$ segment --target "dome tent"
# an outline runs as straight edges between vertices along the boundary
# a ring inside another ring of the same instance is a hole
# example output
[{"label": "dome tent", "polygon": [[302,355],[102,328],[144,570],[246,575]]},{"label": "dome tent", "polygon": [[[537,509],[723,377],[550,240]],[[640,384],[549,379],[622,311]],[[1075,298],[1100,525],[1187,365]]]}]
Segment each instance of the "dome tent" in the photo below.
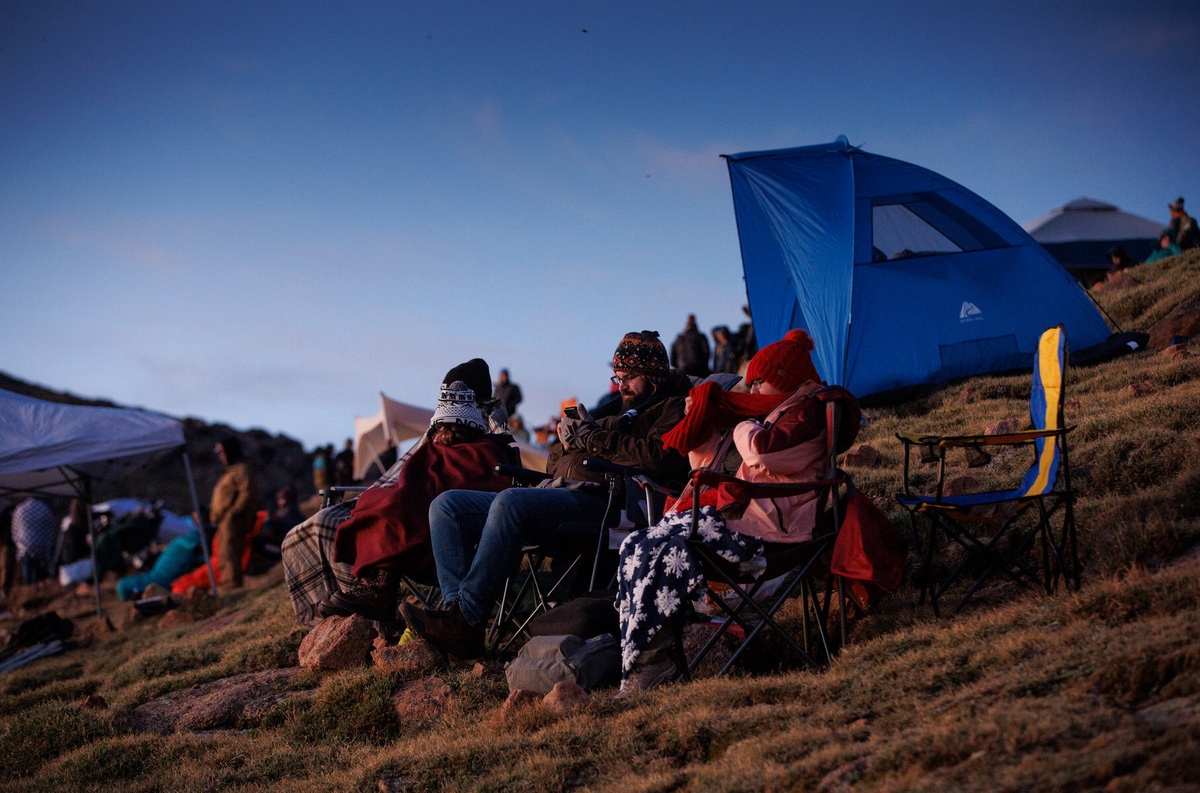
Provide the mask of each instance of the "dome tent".
[{"label": "dome tent", "polygon": [[850,146],[844,135],[831,144],[726,155],[749,300],[760,345],[778,341],[790,328],[806,328],[816,343],[813,359],[821,378],[862,396],[908,386],[1031,366],[1041,332],[1063,323],[1074,348],[1089,347],[1111,335],[1097,307],[1062,266],[1005,214],[959,184],[927,169]]},{"label": "dome tent", "polygon": [[1164,228],[1162,223],[1121,211],[1116,205],[1082,197],[1022,225],[1024,229],[1066,268],[1110,267],[1108,252],[1113,246],[1121,246],[1132,259],[1142,262],[1153,251]]}]

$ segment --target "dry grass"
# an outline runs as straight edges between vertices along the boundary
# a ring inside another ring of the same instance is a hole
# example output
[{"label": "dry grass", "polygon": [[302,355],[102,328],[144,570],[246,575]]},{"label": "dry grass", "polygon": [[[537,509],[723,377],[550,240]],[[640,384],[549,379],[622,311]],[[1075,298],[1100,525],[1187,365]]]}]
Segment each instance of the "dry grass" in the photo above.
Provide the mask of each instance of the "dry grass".
[{"label": "dry grass", "polygon": [[[504,683],[449,671],[454,704],[441,718],[422,724],[399,724],[388,698],[405,680],[369,669],[301,679],[296,686],[318,689],[309,701],[291,701],[252,729],[208,736],[157,737],[126,732],[114,714],[170,691],[234,674],[293,664],[296,644],[285,594],[281,585],[224,599],[221,611],[193,626],[161,632],[150,621],[98,640],[95,645],[0,676],[0,787],[7,790],[258,791],[375,790],[381,778],[413,790],[812,790],[835,768],[847,790],[1143,790],[1200,780],[1200,560],[1179,557],[1200,539],[1200,357],[1179,361],[1143,354],[1070,373],[1071,454],[1081,494],[1077,510],[1086,577],[1082,592],[1046,598],[1020,597],[999,586],[954,620],[935,620],[907,588],[854,626],[854,641],[823,675],[797,671],[669,686],[625,707],[601,691],[594,712],[558,719],[533,709],[502,719]],[[880,466],[851,473],[900,522],[906,519],[890,497],[900,488],[901,449],[895,431],[978,432],[995,419],[1027,417],[1028,376],[974,378],[893,406],[874,409],[860,439],[884,453]],[[1200,255],[1135,270],[1141,287],[1100,297],[1106,309],[1126,327],[1146,327],[1200,291]],[[1000,455],[987,467],[969,471],[987,488],[1019,479],[1029,457]],[[77,702],[97,691],[114,707],[108,712],[82,711]],[[1157,391],[1137,398],[1122,392],[1127,384],[1148,379]],[[1173,706],[1192,715],[1153,719],[1147,715]],[[959,459],[952,475],[968,472]]]}]

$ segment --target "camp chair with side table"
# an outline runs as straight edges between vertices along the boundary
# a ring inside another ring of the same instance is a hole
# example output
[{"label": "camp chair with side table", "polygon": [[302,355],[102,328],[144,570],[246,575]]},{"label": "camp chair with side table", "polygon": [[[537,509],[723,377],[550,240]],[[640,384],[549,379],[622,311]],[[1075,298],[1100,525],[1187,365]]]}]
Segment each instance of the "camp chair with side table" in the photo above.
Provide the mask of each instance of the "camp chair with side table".
[{"label": "camp chair with side table", "polygon": [[[1080,572],[1066,436],[1071,429],[1063,421],[1064,389],[1068,355],[1066,332],[1061,325],[1043,332],[1035,355],[1030,403],[1032,430],[995,435],[943,436],[904,432],[896,434],[905,447],[904,492],[896,496],[908,512],[914,542],[921,565],[922,599],[928,594],[935,614],[940,615],[939,599],[973,564],[982,570],[954,608],[956,614],[990,577],[1002,574],[1022,588],[1054,592],[1060,579],[1079,589]],[[978,454],[984,446],[1032,446],[1035,459],[1018,487],[1007,490],[960,495],[945,495],[945,460],[948,449],[963,447]],[[920,447],[926,458],[940,463],[937,483],[934,494],[916,494],[911,483],[909,458],[912,447]],[[964,557],[945,574],[937,573],[938,542],[943,537],[961,549]],[[1028,558],[1037,540],[1041,541],[1041,565]],[[928,525],[923,537],[916,517],[924,516]],[[1061,515],[1061,525],[1056,532],[1052,521]]]},{"label": "camp chair with side table", "polygon": [[[649,526],[647,515],[661,517],[665,499],[672,491],[653,482],[639,470],[593,458],[586,458],[583,463],[584,469],[603,475],[607,489],[607,501],[603,517],[597,522],[568,522],[560,525],[550,542],[522,547],[524,566],[506,581],[486,638],[490,657],[499,655],[521,636],[528,636],[529,622],[558,603],[580,593],[580,586],[571,586],[575,576],[583,573],[589,561],[591,566],[586,592],[596,589],[605,555],[610,554],[609,532],[615,530]],[[516,466],[496,465],[495,470],[498,475],[512,477],[515,486],[533,486],[549,478],[549,474]],[[549,585],[540,581],[537,574],[548,559],[561,562],[552,566]],[[618,497],[623,491],[626,497],[623,503]],[[615,573],[604,576],[607,582]],[[526,606],[527,595],[533,602]],[[640,498],[631,494],[641,492]]]},{"label": "camp chair with side table", "polygon": [[[705,467],[691,473],[692,502],[689,547],[700,561],[705,577],[705,594],[726,616],[717,629],[691,659],[686,659],[681,676],[686,680],[723,636],[735,625],[745,636],[716,676],[724,675],[765,629],[780,638],[806,666],[816,670],[828,665],[836,648],[831,644],[827,626],[835,597],[839,601],[838,628],[841,647],[846,643],[846,609],[856,607],[844,580],[829,573],[829,559],[841,522],[838,490],[845,482],[844,475],[837,466],[837,456],[851,445],[858,430],[842,426],[847,419],[846,401],[854,398],[844,389],[833,385],[813,394],[826,405],[825,472],[820,480],[784,484],[752,483]],[[748,498],[763,499],[817,493],[817,524],[809,541],[768,544],[762,556],[743,564],[730,563],[697,538],[700,516],[700,493],[706,488],[713,488],[732,483]],[[802,620],[800,641],[775,619],[775,613],[799,589],[802,602]],[[764,598],[759,595],[766,583],[784,577],[781,585]],[[733,439],[726,438],[714,459],[719,459]],[[683,656],[682,641],[676,634],[676,655]],[[713,587],[716,582],[726,587],[725,597]]]}]

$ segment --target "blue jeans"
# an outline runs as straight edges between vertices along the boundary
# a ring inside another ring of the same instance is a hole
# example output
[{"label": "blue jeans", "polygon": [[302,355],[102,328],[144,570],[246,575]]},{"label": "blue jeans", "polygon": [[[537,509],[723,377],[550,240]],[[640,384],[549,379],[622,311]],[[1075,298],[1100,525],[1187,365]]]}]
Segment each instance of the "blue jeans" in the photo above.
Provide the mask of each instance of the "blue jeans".
[{"label": "blue jeans", "polygon": [[552,537],[560,524],[568,522],[601,521],[606,505],[606,499],[581,490],[553,488],[513,488],[498,493],[458,490],[445,491],[432,502],[429,512],[432,547],[444,602],[458,601],[459,609],[471,624],[481,626],[488,618],[507,578],[520,567],[522,546],[544,543]]}]

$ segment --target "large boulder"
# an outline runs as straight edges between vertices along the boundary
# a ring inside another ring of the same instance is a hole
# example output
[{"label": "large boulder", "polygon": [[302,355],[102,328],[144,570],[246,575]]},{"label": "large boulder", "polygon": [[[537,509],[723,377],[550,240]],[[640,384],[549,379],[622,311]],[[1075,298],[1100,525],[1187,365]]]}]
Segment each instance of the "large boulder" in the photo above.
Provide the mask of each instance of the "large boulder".
[{"label": "large boulder", "polygon": [[124,718],[125,725],[133,729],[166,735],[175,732],[193,732],[236,726],[245,714],[260,718],[289,696],[301,696],[304,692],[288,692],[284,689],[304,672],[299,667],[243,674],[176,691],[137,707]]},{"label": "large boulder", "polygon": [[1149,330],[1151,346],[1159,349],[1169,347],[1174,336],[1184,336],[1191,337],[1200,335],[1200,296],[1177,306],[1163,319]]},{"label": "large boulder", "polygon": [[303,640],[298,651],[299,663],[302,668],[326,671],[334,671],[368,665],[376,632],[370,621],[358,615],[348,617],[332,616],[323,620]]}]

